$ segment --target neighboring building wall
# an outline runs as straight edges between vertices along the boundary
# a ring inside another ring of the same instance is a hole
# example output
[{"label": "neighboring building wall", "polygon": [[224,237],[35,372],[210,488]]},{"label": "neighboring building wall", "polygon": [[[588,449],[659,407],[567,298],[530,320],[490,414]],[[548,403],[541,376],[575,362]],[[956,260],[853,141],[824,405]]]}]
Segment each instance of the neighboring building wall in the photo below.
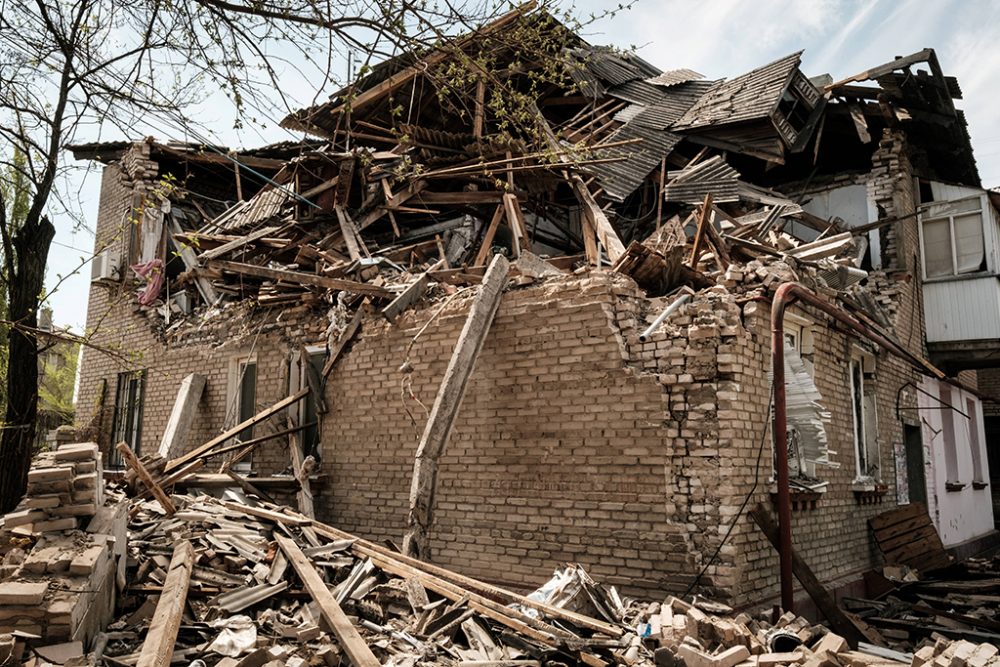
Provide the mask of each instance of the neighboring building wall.
[{"label": "neighboring building wall", "polygon": [[923,435],[927,451],[931,453],[928,477],[928,502],[935,525],[946,547],[956,546],[979,537],[991,531],[994,523],[984,429],[982,403],[974,394],[926,377],[921,384],[922,393],[918,397],[923,423]]}]

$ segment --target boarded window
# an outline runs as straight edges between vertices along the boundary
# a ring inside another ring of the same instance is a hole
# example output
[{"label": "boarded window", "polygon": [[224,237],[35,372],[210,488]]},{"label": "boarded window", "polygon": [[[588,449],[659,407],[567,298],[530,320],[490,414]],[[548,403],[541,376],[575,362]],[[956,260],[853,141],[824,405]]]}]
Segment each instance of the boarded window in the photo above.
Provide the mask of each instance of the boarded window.
[{"label": "boarded window", "polygon": [[[319,416],[317,412],[317,400],[311,394],[306,400],[302,401],[302,424],[307,425],[302,434],[302,445],[305,455],[311,455],[318,459],[320,455],[320,434],[318,422]],[[326,353],[324,348],[323,350],[308,353],[309,367],[303,371],[312,375],[317,386],[322,386],[322,371],[326,358]],[[309,382],[303,377],[302,386],[308,386]]]},{"label": "boarded window", "polygon": [[804,361],[795,345],[802,340],[802,330],[796,334],[785,339],[785,374],[789,473],[793,477],[816,478],[816,465],[837,466],[830,461],[825,426],[829,421],[830,415],[821,404],[822,398]]},{"label": "boarded window", "polygon": [[[257,413],[256,402],[257,364],[255,360],[246,360],[239,363],[238,406],[237,424],[253,417]],[[254,430],[253,426],[248,426],[239,433],[238,440],[245,441],[252,439]]]}]

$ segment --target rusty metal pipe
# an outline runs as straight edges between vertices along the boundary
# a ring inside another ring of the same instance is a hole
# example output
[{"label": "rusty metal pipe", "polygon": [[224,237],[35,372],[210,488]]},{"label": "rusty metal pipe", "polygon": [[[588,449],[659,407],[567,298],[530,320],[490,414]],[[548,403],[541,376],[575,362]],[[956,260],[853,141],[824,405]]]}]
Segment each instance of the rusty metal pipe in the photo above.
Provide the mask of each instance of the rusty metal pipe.
[{"label": "rusty metal pipe", "polygon": [[783,283],[776,291],[772,301],[771,326],[772,369],[774,381],[773,431],[776,463],[777,491],[779,530],[779,554],[781,585],[781,605],[787,611],[794,611],[793,591],[791,517],[787,443],[787,412],[784,370],[784,314],[789,306],[800,300],[822,311],[860,336],[872,341],[893,354],[900,357],[920,371],[929,373],[941,379],[945,377],[943,373],[925,360],[909,352],[899,344],[877,332],[871,330],[861,321],[840,308],[824,300],[814,292],[799,283]]}]

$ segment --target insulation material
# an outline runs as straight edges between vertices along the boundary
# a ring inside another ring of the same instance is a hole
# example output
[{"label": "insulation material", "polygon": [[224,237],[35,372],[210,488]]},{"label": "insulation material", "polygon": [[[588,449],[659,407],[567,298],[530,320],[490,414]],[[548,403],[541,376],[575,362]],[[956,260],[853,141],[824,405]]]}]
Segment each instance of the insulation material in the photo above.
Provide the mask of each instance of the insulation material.
[{"label": "insulation material", "polygon": [[[799,471],[803,470],[802,461],[819,465],[836,466],[829,458],[828,441],[826,426],[831,420],[831,413],[821,405],[822,397],[799,352],[786,342],[784,353],[789,454],[790,466],[798,462]],[[768,373],[772,380],[774,373]]]}]

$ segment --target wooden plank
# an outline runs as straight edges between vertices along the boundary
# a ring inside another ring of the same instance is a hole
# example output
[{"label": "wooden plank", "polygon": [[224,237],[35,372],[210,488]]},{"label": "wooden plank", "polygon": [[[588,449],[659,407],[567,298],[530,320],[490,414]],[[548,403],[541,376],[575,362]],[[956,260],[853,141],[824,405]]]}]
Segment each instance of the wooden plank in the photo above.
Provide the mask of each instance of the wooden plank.
[{"label": "wooden plank", "polygon": [[869,520],[869,525],[873,531],[877,531],[913,518],[921,516],[926,516],[929,518],[926,507],[923,503],[911,503],[883,513]]},{"label": "wooden plank", "polygon": [[504,192],[493,190],[483,190],[481,191],[458,191],[454,192],[440,191],[422,191],[413,198],[423,205],[493,204],[503,202]]},{"label": "wooden plank", "polygon": [[906,532],[895,537],[886,539],[879,535],[875,536],[879,547],[883,554],[888,554],[908,545],[912,543],[924,543],[928,541],[933,542],[937,536],[937,532],[933,525],[929,524],[924,524],[913,530]]},{"label": "wooden plank", "polygon": [[390,322],[394,321],[396,317],[418,300],[424,295],[430,282],[430,278],[426,272],[420,274],[416,279],[407,286],[405,290],[401,293],[381,311],[382,316]]},{"label": "wooden plank", "polygon": [[527,229],[527,224],[518,200],[516,195],[508,193],[504,195],[503,200],[507,216],[508,223],[515,234],[519,236],[521,240],[521,250],[524,252],[530,252],[530,240]]},{"label": "wooden plank", "polygon": [[336,636],[342,648],[355,667],[382,667],[380,662],[354,627],[321,577],[296,543],[289,538],[276,534],[275,539],[310,595],[320,608],[321,613],[330,629]]},{"label": "wooden plank", "polygon": [[688,264],[692,269],[696,269],[698,264],[702,241],[706,233],[705,228],[710,223],[712,206],[712,194],[710,193],[705,196],[705,200],[702,206],[689,260]]},{"label": "wooden plank", "polygon": [[583,213],[596,232],[598,238],[613,265],[625,253],[625,247],[604,212],[599,206],[579,175],[573,174],[571,184],[576,195],[583,207]]},{"label": "wooden plank", "polygon": [[276,502],[274,498],[251,483],[247,479],[231,469],[231,466],[249,454],[252,448],[248,448],[240,452],[222,467],[225,475],[233,482],[248,496],[254,496],[272,502]]},{"label": "wooden plank", "polygon": [[218,260],[212,260],[209,265],[229,272],[304,285],[308,285],[351,293],[368,295],[380,297],[389,297],[393,294],[384,288],[359,282],[282,269],[275,269],[249,264]]},{"label": "wooden plank", "polygon": [[270,521],[277,524],[282,524],[294,526],[306,526],[312,523],[310,518],[303,516],[298,516],[291,514],[287,514],[267,509],[229,501],[222,501],[223,505],[236,512],[245,514]]},{"label": "wooden plank", "polygon": [[482,266],[486,264],[495,234],[504,215],[505,210],[502,205],[497,207],[491,220],[487,228],[486,233],[481,244],[474,263],[475,266]]},{"label": "wooden plank", "polygon": [[[161,479],[158,483],[161,489],[166,490],[176,483],[201,469],[205,465],[205,461],[199,459],[192,462],[173,473]],[[138,496],[142,498],[152,495],[151,491],[148,489]]]},{"label": "wooden plank", "polygon": [[191,425],[197,412],[197,407],[206,383],[206,377],[193,372],[182,379],[173,407],[162,437],[158,452],[159,456],[168,459],[182,451],[186,443]]},{"label": "wooden plank", "polygon": [[[177,243],[176,246],[181,259],[185,266],[186,270],[192,272],[195,278],[195,284],[204,301],[209,305],[214,305],[219,299],[219,294],[212,285],[211,281],[199,275],[197,271],[201,266],[192,247],[185,243]],[[170,220],[170,232],[175,235],[184,233],[178,222],[171,215]]]},{"label": "wooden plank", "polygon": [[[844,613],[830,594],[805,562],[793,549],[792,554],[792,566],[794,574],[819,609],[827,619],[835,632],[845,638],[852,648],[857,648],[858,642],[867,640],[855,625]],[[762,504],[758,504],[749,514],[775,549],[779,549],[779,534],[778,527],[767,510]]]},{"label": "wooden plank", "polygon": [[158,601],[135,667],[166,667],[170,665],[185,606],[195,558],[195,552],[191,543],[185,539],[175,545],[163,588]]},{"label": "wooden plank", "polygon": [[197,256],[198,261],[203,262],[220,257],[230,252],[239,248],[244,247],[278,230],[279,227],[264,227],[255,231],[227,242],[215,248],[209,249]]},{"label": "wooden plank", "polygon": [[427,556],[426,533],[432,521],[434,492],[436,485],[438,459],[444,452],[471,374],[498,307],[508,277],[509,263],[503,255],[495,255],[483,279],[480,290],[473,303],[438,391],[416,453],[409,499],[408,527],[403,540],[403,553],[422,558]]},{"label": "wooden plank", "polygon": [[116,448],[128,466],[134,470],[139,478],[159,502],[168,516],[175,513],[176,509],[169,497],[163,490],[125,442],[119,442]]},{"label": "wooden plank", "polygon": [[355,225],[341,205],[337,205],[335,209],[342,236],[347,248],[350,257],[352,261],[359,261],[362,257],[357,238],[357,233]]},{"label": "wooden plank", "polygon": [[507,604],[516,604],[534,609],[551,618],[564,619],[578,626],[613,637],[621,637],[625,633],[620,627],[570,610],[550,605],[432,564],[421,561],[390,550],[386,547],[357,537],[323,523],[314,523],[313,527],[316,532],[334,540],[352,540],[351,550],[361,557],[371,557],[382,556],[420,571],[427,573],[467,591],[476,591],[488,598],[503,601]]},{"label": "wooden plank", "polygon": [[877,540],[881,541],[893,539],[930,523],[928,515],[916,517],[894,525],[875,531],[873,531]]},{"label": "wooden plank", "polygon": [[206,455],[219,445],[238,434],[245,429],[261,422],[305,397],[309,392],[309,388],[305,387],[291,396],[285,398],[237,425],[227,430],[191,451],[175,459],[169,460],[163,471],[168,472],[186,464],[193,459],[200,458]]}]

